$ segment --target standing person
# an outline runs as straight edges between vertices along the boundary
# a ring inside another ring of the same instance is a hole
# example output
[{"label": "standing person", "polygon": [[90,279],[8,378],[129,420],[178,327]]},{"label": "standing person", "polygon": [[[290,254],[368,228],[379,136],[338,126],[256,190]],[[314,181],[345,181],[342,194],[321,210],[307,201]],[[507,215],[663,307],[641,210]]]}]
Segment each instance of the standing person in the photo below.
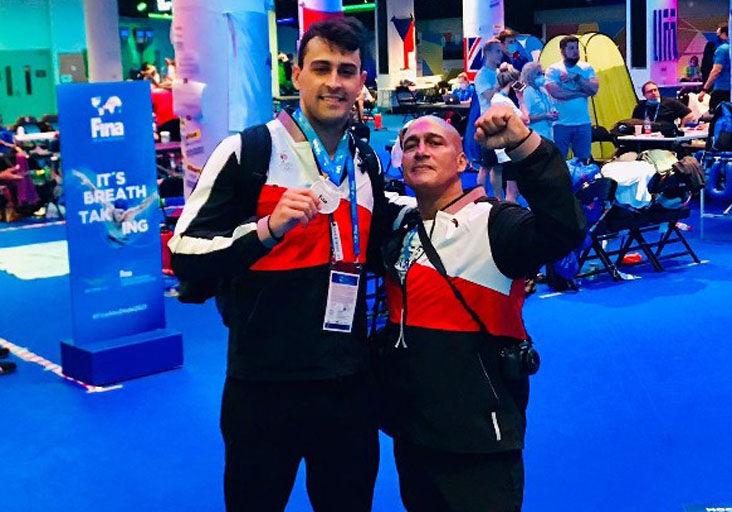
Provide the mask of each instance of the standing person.
[{"label": "standing person", "polygon": [[559,117],[554,101],[548,93],[545,87],[546,80],[544,72],[540,63],[536,62],[526,63],[521,73],[521,81],[526,84],[526,88],[523,93],[523,98],[529,118],[529,127],[537,133],[548,140],[553,141],[553,129],[554,123]]},{"label": "standing person", "polygon": [[[415,191],[418,209],[406,214],[384,249],[390,322],[382,335],[383,353],[378,367],[384,408],[384,429],[393,439],[402,499],[408,512],[458,511],[463,512],[513,512],[521,510],[524,483],[523,456],[529,386],[528,377],[539,365],[525,331],[522,315],[525,276],[534,274],[542,263],[554,260],[576,247],[584,236],[584,218],[573,196],[566,164],[554,145],[530,131],[510,106],[496,106],[488,110],[477,122],[477,140],[492,149],[505,148],[517,167],[518,186],[532,209],[528,210],[513,204],[488,201],[482,188],[464,192],[459,174],[467,162],[456,130],[438,117],[428,116],[415,120],[404,135],[403,164],[405,181]],[[518,352],[524,355],[522,368],[510,365]]]},{"label": "standing person", "polygon": [[[502,43],[496,38],[491,38],[483,45],[483,53],[484,65],[476,75],[474,81],[475,88],[479,101],[481,116],[490,108],[492,98],[499,88],[497,78],[497,71],[502,59]],[[498,159],[494,150],[479,146],[481,168],[478,175],[478,184],[485,184],[486,173],[491,184],[501,184],[501,178]],[[496,197],[503,198],[503,186],[494,187],[493,190]],[[473,139],[465,140],[465,144],[474,144]]]},{"label": "standing person", "polygon": [[[514,91],[522,108],[517,108],[510,96],[520,76],[519,72],[514,67],[507,63],[501,63],[497,74],[498,90],[491,100],[491,106],[504,105],[512,109],[515,115],[519,117],[525,124],[529,124],[529,117],[523,102],[523,91]],[[490,175],[490,180],[494,195],[498,198],[513,202],[517,201],[518,193],[514,169],[510,158],[504,149],[496,149],[495,151],[498,163],[494,167]],[[505,194],[504,191],[504,179],[505,181]]]},{"label": "standing person", "polygon": [[517,33],[513,30],[508,28],[501,31],[496,37],[501,42],[502,52],[503,53],[502,62],[510,64],[519,71],[523,70],[523,66],[529,61],[526,57],[522,55],[520,45],[517,41]]},{"label": "standing person", "polygon": [[717,48],[722,42],[719,37],[718,33],[716,33],[714,39],[707,41],[704,47],[700,68],[701,78],[702,83],[706,83],[713,66],[714,55]]},{"label": "standing person", "polygon": [[714,55],[712,68],[698,96],[699,102],[703,101],[705,95],[711,92],[709,103],[709,112],[713,113],[717,106],[722,102],[730,102],[730,46],[728,36],[728,25],[721,25],[717,30],[717,35],[721,43],[715,51]]},{"label": "standing person", "polygon": [[560,42],[560,48],[563,60],[550,66],[546,73],[546,88],[550,95],[556,100],[559,116],[554,126],[554,141],[562,154],[566,159],[570,146],[576,158],[586,163],[590,161],[591,155],[592,131],[588,105],[588,98],[595,96],[599,88],[599,83],[594,70],[591,65],[579,59],[579,39],[575,36],[565,36]]},{"label": "standing person", "polygon": [[361,58],[365,42],[363,24],[349,17],[313,23],[303,36],[292,80],[300,93],[300,105],[292,117],[283,112],[265,126],[273,142],[266,181],[253,204],[242,203],[248,191],[241,187],[242,142],[239,134],[225,138],[209,158],[198,185],[187,202],[170,243],[174,272],[183,280],[218,279],[225,291],[222,312],[229,329],[228,367],[222,402],[221,425],[225,446],[224,490],[228,512],[284,510],[301,460],[306,460],[307,489],[314,511],[370,511],[378,462],[378,434],[367,367],[365,280],[363,266],[378,240],[374,232],[384,201],[380,167],[374,173],[365,163],[374,151],[352,137],[347,129],[351,110],[365,80]]},{"label": "standing person", "polygon": [[474,85],[479,98],[481,110],[481,114],[488,110],[492,96],[498,90],[497,79],[497,68],[501,64],[502,52],[502,46],[500,40],[493,38],[484,43],[483,52],[484,65],[477,73],[474,80]]}]

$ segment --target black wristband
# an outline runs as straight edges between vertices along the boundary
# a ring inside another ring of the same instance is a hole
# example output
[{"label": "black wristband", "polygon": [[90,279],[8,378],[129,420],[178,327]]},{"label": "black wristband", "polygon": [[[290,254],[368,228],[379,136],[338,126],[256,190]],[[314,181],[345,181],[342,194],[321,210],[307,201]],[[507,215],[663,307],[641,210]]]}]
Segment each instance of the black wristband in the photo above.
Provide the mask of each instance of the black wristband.
[{"label": "black wristband", "polygon": [[505,150],[508,152],[514,151],[516,149],[526,142],[534,132],[534,130],[533,129],[529,129],[529,131],[528,135],[524,137],[521,141],[512,147],[510,148],[506,147]]},{"label": "black wristband", "polygon": [[268,216],[267,219],[267,228],[272,239],[278,242],[282,241],[284,237],[284,235],[280,236],[282,237],[277,237],[272,230],[270,224],[270,216]]}]

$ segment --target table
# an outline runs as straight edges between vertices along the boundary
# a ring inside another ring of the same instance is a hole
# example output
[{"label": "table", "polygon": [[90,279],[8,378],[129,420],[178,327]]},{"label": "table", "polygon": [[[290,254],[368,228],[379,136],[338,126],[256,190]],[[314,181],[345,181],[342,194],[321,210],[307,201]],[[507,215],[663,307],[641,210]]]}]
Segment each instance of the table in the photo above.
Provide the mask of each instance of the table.
[{"label": "table", "polygon": [[172,141],[167,143],[155,143],[155,152],[176,151],[181,151],[181,142],[176,141]]},{"label": "table", "polygon": [[422,112],[433,112],[431,111],[440,112],[452,111],[456,112],[465,113],[469,112],[470,108],[470,103],[448,104],[444,102],[439,102],[435,103],[428,103],[430,104],[421,103],[417,104],[415,110]]},{"label": "table", "polygon": [[708,136],[708,130],[686,129],[683,135],[672,137],[664,137],[657,133],[648,134],[620,136],[616,138],[619,146],[632,146],[639,152],[644,149],[651,149],[658,148],[677,149],[682,143],[697,140],[706,139]]}]

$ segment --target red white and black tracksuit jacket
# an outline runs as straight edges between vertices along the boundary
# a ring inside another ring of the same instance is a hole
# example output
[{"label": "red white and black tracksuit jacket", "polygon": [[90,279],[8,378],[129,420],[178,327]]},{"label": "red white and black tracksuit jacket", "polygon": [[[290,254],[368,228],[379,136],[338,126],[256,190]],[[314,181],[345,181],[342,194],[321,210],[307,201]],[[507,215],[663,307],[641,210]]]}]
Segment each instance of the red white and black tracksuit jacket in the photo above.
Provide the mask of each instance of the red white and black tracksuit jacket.
[{"label": "red white and black tracksuit jacket", "polygon": [[[239,219],[241,139],[239,135],[229,136],[217,147],[206,164],[196,188],[190,197],[170,242],[174,272],[183,280],[222,278],[229,284],[225,315],[229,329],[228,376],[242,379],[278,381],[330,379],[357,373],[367,368],[365,281],[363,275],[352,334],[322,331],[328,288],[331,253],[328,215],[319,215],[305,227],[299,225],[286,234],[283,240],[270,250],[261,243],[256,233],[256,220],[270,214],[287,188],[308,188],[320,176],[309,142],[295,142],[282,123],[276,119],[267,123],[272,142],[269,170],[256,205],[256,219]],[[378,254],[376,222],[385,207],[380,170],[370,173],[365,171],[358,145],[352,144],[356,169],[357,195],[361,253],[360,262],[368,260],[368,254]],[[354,262],[348,178],[340,186],[343,199],[334,215],[343,245],[344,261]]]},{"label": "red white and black tracksuit jacket", "polygon": [[451,206],[437,213],[434,221],[425,221],[425,226],[451,280],[491,334],[488,340],[426,256],[416,233],[414,212],[405,216],[384,249],[390,317],[383,356],[379,368],[383,393],[385,430],[396,438],[446,451],[470,453],[484,453],[522,448],[525,430],[525,410],[528,399],[528,379],[509,381],[501,376],[499,355],[500,347],[527,337],[522,318],[524,295],[524,277],[535,274],[541,264],[559,259],[578,246],[584,235],[584,218],[572,193],[566,164],[553,144],[544,141],[527,159],[517,163],[517,180],[519,189],[530,205],[531,211],[509,203],[500,204],[476,199],[475,191],[468,193]]}]

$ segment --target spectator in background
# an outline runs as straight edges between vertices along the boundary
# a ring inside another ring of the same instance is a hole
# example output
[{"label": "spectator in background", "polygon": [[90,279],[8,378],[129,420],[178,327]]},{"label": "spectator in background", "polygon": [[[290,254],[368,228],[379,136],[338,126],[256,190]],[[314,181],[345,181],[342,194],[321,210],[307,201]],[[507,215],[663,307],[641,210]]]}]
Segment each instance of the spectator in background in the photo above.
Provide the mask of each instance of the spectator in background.
[{"label": "spectator in background", "polygon": [[682,125],[695,119],[692,110],[676,99],[666,98],[661,98],[659,89],[656,83],[651,80],[642,85],[641,91],[645,99],[640,101],[634,109],[631,118],[643,120],[648,119],[652,122],[657,122],[674,123],[678,120]]},{"label": "spectator in background", "polygon": [[523,93],[523,98],[527,113],[529,117],[529,127],[546,139],[552,141],[554,140],[553,131],[554,122],[558,119],[559,115],[554,101],[545,88],[546,78],[540,62],[530,62],[525,65],[521,73],[521,81],[526,84],[526,88]]},{"label": "spectator in background", "polygon": [[714,39],[707,41],[704,48],[700,68],[702,82],[706,83],[713,65],[714,55],[717,48],[721,43],[719,36],[715,34]]},{"label": "spectator in background", "polygon": [[470,101],[472,97],[475,87],[469,82],[468,76],[465,72],[461,72],[456,79],[458,80],[455,88],[452,92],[452,95],[456,97],[459,101],[463,102]]},{"label": "spectator in background", "polygon": [[[518,190],[514,168],[509,157],[504,149],[496,149],[495,151],[498,163],[490,170],[490,181],[493,191],[493,195],[497,198],[512,202],[516,202],[518,195]],[[519,71],[506,62],[500,64],[497,75],[498,90],[491,100],[491,107],[502,105],[510,107],[515,115],[527,125],[529,124],[529,117],[523,105],[523,91],[515,91],[523,108],[517,108],[509,94],[514,88],[520,76]],[[505,179],[505,195],[503,183]]]},{"label": "spectator in background", "polygon": [[501,47],[503,55],[502,61],[510,64],[519,71],[521,71],[523,67],[529,60],[522,54],[520,46],[516,39],[518,34],[514,31],[510,29],[505,29],[498,34],[497,38],[501,43]]},{"label": "spectator in background", "polygon": [[483,52],[484,65],[477,73],[474,80],[474,85],[479,98],[481,110],[481,114],[488,110],[492,96],[498,90],[497,81],[497,68],[501,64],[502,54],[503,56],[501,43],[497,38],[493,38],[484,43]]},{"label": "spectator in background", "polygon": [[721,102],[726,102],[730,101],[730,47],[728,37],[728,25],[721,25],[717,30],[717,35],[721,43],[715,51],[713,61],[713,65],[708,77],[703,86],[701,91],[698,96],[698,101],[703,101],[705,95],[711,92],[709,104],[709,110],[711,114]]},{"label": "spectator in background", "polygon": [[278,78],[280,89],[280,95],[289,95],[294,93],[294,90],[292,82],[292,63],[286,54],[280,52],[278,55]]},{"label": "spectator in background", "polygon": [[375,100],[368,88],[365,83],[364,84],[356,100],[356,106],[358,118],[358,121],[363,122],[364,120],[364,110],[374,109],[373,108],[375,105]]},{"label": "spectator in background", "polygon": [[175,59],[165,57],[166,69],[166,76],[164,80],[172,83],[177,77],[177,73]]},{"label": "spectator in background", "polygon": [[689,58],[688,64],[685,69],[684,78],[683,76],[682,81],[697,81],[701,80],[701,71],[699,65],[699,61],[698,56],[694,55]]},{"label": "spectator in background", "polygon": [[588,98],[595,96],[599,88],[599,83],[594,70],[590,64],[580,60],[579,39],[575,36],[565,36],[560,42],[560,48],[563,60],[548,67],[546,74],[546,88],[550,95],[556,100],[559,116],[554,126],[554,140],[562,155],[566,158],[571,146],[574,156],[585,163],[590,160],[592,135],[591,124],[588,106]]},{"label": "spectator in background", "polygon": [[158,86],[161,82],[160,76],[155,66],[151,64],[147,63],[143,63],[139,74],[139,78],[149,81]]},{"label": "spectator in background", "polygon": [[[480,110],[480,115],[482,115],[490,108],[492,99],[497,90],[499,89],[497,79],[497,69],[500,64],[503,55],[501,42],[496,38],[491,38],[483,45],[483,56],[484,62],[483,66],[476,75],[474,81],[474,85],[479,102]],[[485,184],[486,173],[494,174],[494,166],[498,166],[498,161],[495,150],[487,148],[481,145],[479,148],[480,156],[480,164],[481,168],[478,175],[479,184]],[[494,194],[502,194],[502,187],[499,186],[498,190],[494,190]],[[497,181],[500,185],[500,176]]]}]

